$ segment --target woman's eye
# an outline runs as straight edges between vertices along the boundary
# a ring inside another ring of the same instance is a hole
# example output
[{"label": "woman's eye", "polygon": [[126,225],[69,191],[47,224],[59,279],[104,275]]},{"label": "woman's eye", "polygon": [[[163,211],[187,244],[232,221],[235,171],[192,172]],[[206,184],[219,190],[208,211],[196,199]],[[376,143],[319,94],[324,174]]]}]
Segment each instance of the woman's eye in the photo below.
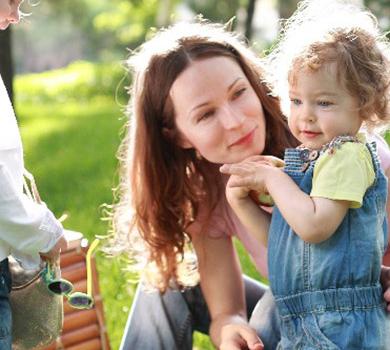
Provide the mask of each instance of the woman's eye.
[{"label": "woman's eye", "polygon": [[214,114],[214,110],[211,110],[207,111],[203,113],[198,117],[197,121],[199,122],[205,120],[209,118]]},{"label": "woman's eye", "polygon": [[236,98],[242,95],[246,90],[246,88],[242,88],[234,92],[233,97],[234,98]]}]

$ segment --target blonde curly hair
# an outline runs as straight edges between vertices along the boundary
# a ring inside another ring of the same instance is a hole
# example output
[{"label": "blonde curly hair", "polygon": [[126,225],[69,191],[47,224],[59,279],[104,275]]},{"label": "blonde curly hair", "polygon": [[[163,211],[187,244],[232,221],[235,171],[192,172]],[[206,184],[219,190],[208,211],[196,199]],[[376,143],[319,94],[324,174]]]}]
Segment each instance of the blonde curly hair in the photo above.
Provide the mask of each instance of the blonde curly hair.
[{"label": "blonde curly hair", "polygon": [[390,118],[390,44],[386,36],[381,34],[375,17],[368,11],[355,5],[350,1],[332,0],[325,2],[317,0],[305,0],[300,2],[297,10],[292,17],[285,22],[278,42],[267,59],[270,75],[270,84],[273,89],[273,93],[280,96],[283,110],[287,116],[290,102],[288,96],[288,84],[293,81],[295,73],[303,69],[316,71],[328,64],[336,63],[338,80],[347,90],[350,94],[358,99],[360,112],[365,127],[370,130],[387,128]]}]

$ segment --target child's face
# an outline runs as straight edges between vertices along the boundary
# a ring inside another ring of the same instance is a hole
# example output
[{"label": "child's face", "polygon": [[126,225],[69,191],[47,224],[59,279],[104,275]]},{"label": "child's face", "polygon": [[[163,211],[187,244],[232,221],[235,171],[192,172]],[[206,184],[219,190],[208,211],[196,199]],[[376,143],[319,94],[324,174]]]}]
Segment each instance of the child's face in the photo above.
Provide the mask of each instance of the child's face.
[{"label": "child's face", "polygon": [[337,80],[337,67],[335,63],[331,63],[323,66],[317,71],[311,71],[308,69],[304,69],[294,72],[289,86],[290,106],[290,113],[288,121],[291,130],[294,136],[303,144],[307,147],[313,149],[319,149],[325,144],[329,142],[335,137],[341,135],[356,135],[361,126],[362,120],[360,116],[357,99],[349,94],[345,87]]},{"label": "child's face", "polygon": [[21,3],[25,0],[0,0],[0,30],[4,30],[10,25],[8,24],[18,23],[20,18],[20,15],[19,10]]}]

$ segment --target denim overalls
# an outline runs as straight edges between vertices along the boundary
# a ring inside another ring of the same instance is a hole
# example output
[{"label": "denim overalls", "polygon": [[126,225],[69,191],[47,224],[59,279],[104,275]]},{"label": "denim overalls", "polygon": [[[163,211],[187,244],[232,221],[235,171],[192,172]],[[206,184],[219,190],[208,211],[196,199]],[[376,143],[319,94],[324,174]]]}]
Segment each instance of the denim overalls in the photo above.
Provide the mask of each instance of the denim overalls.
[{"label": "denim overalls", "polygon": [[0,350],[11,350],[12,341],[11,336],[11,329],[12,321],[11,310],[9,302],[9,295],[11,288],[11,278],[8,266],[8,259],[4,259],[4,260],[0,262]]},{"label": "denim overalls", "polygon": [[[386,331],[386,319],[385,306],[379,281],[382,258],[387,241],[386,203],[387,191],[387,180],[381,170],[376,152],[375,144],[366,144],[371,153],[376,176],[374,184],[367,190],[361,208],[349,210],[335,233],[327,240],[318,244],[307,243],[294,233],[282,216],[277,207],[274,208],[268,242],[268,258],[270,283],[281,321],[281,340],[277,349],[390,349],[385,345]],[[315,160],[308,161],[306,171],[301,155],[302,149],[287,149],[285,153],[285,171],[304,192],[310,194]]]}]

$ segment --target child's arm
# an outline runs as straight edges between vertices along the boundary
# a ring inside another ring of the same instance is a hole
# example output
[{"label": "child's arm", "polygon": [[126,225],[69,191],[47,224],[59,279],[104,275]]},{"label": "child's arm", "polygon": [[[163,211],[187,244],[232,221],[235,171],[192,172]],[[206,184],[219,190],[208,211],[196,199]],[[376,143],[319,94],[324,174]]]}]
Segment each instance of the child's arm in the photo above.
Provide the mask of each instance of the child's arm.
[{"label": "child's arm", "polygon": [[311,243],[319,243],[331,237],[338,227],[345,216],[349,207],[349,201],[332,200],[318,197],[312,197],[300,190],[293,180],[289,176],[279,169],[270,169],[266,172],[267,176],[265,180],[266,187],[281,212],[282,215],[294,231],[305,241]]},{"label": "child's arm", "polygon": [[[228,185],[231,187],[239,187],[249,188],[261,192],[268,191],[285,219],[294,231],[304,240],[311,243],[318,243],[323,241],[330,237],[335,231],[344,217],[349,207],[349,201],[339,201],[322,198],[311,197],[307,194],[301,191],[291,178],[280,169],[263,163],[257,163],[249,161],[245,161],[238,164],[229,164],[225,165],[221,168],[221,172],[233,175],[230,179]],[[240,210],[239,218],[248,220],[247,227],[252,219],[252,226],[256,218],[248,218],[256,215],[248,202],[245,208],[242,204],[240,209],[238,204],[234,208],[235,211]],[[258,207],[257,211],[262,211]],[[247,214],[245,218],[245,209]]]},{"label": "child's arm", "polygon": [[269,224],[271,215],[259,208],[249,196],[250,188],[243,186],[241,187],[231,186],[231,183],[235,181],[235,177],[233,174],[229,179],[229,180],[226,186],[226,194],[228,202],[248,232],[258,241],[265,246],[267,246]]}]

